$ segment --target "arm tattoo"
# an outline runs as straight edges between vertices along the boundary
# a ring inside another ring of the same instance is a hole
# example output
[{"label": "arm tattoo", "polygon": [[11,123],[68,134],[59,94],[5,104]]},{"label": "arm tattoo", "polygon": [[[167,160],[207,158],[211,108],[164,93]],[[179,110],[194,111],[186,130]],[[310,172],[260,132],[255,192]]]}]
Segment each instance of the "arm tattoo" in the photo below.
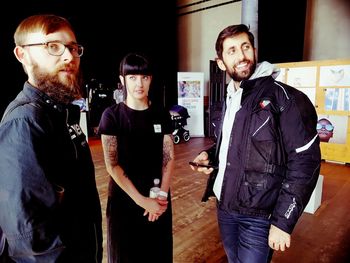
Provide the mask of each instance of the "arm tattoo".
[{"label": "arm tattoo", "polygon": [[117,142],[117,138],[118,137],[114,136],[103,135],[103,142],[102,140],[103,145],[105,162],[113,167],[114,165],[115,167],[118,163],[118,159]]},{"label": "arm tattoo", "polygon": [[172,146],[171,148],[172,144],[171,146],[172,141],[169,141],[165,139],[163,145],[163,167],[166,167],[169,161],[171,161],[173,157],[171,152]]}]

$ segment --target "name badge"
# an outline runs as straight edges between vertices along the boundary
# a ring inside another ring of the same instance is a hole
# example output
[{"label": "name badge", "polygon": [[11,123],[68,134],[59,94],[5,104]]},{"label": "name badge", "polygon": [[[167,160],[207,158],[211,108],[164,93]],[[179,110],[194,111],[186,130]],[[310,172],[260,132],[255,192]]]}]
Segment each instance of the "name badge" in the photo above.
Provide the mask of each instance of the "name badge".
[{"label": "name badge", "polygon": [[154,124],[154,132],[157,133],[161,133],[161,125],[159,124]]}]

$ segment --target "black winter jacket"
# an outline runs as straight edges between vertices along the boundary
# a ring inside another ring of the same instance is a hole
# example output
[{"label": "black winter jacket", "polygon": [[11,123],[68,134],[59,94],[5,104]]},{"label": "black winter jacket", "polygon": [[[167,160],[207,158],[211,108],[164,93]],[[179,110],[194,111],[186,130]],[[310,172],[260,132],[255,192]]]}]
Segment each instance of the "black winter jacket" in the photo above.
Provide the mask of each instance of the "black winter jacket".
[{"label": "black winter jacket", "polygon": [[49,97],[37,89],[25,83],[24,88],[9,106],[0,127],[0,227],[6,238],[7,245],[4,253],[17,262],[38,262],[91,263],[102,262],[102,247],[101,208],[95,180],[94,166],[88,144],[79,124],[80,110],[78,106],[57,104]]},{"label": "black winter jacket", "polygon": [[[231,134],[226,166],[220,199],[219,206],[228,211],[236,211],[242,214],[270,218],[272,224],[286,232],[291,233],[309,200],[318,179],[321,159],[318,134],[316,130],[317,116],[314,107],[306,95],[294,88],[277,81],[269,76],[241,82],[241,87],[243,91],[240,109],[236,114]],[[221,124],[216,134],[219,134],[218,143],[208,150],[210,159],[217,162],[221,138]],[[205,195],[203,201],[213,194],[212,187],[216,175],[215,171],[209,178]]]}]

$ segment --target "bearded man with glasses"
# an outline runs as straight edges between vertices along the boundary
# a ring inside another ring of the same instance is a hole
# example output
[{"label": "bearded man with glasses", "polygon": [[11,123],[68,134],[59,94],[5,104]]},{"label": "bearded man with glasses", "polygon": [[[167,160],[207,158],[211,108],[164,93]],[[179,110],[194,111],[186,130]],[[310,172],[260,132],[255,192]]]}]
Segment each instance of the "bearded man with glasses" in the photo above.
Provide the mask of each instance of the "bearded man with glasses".
[{"label": "bearded man with glasses", "polygon": [[22,90],[6,109],[0,125],[0,255],[0,262],[95,262],[102,262],[102,221],[100,201],[96,186],[94,167],[86,137],[79,126],[80,108],[71,102],[82,97],[81,92],[80,58],[83,54],[83,47],[78,44],[71,24],[64,18],[53,15],[36,15],[24,19],[19,25],[14,35],[15,43],[14,53],[17,59],[21,63],[28,78]]}]

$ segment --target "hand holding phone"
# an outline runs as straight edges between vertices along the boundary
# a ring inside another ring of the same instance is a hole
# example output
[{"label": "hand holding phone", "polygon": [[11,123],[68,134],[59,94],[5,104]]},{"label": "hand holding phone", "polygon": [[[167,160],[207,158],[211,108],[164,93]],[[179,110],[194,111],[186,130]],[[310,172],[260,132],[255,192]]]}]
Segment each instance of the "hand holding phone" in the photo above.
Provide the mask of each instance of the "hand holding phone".
[{"label": "hand holding phone", "polygon": [[208,168],[214,168],[214,169],[218,168],[212,165],[207,165],[194,162],[190,161],[189,164],[195,167],[202,167],[206,168],[210,169]]}]

